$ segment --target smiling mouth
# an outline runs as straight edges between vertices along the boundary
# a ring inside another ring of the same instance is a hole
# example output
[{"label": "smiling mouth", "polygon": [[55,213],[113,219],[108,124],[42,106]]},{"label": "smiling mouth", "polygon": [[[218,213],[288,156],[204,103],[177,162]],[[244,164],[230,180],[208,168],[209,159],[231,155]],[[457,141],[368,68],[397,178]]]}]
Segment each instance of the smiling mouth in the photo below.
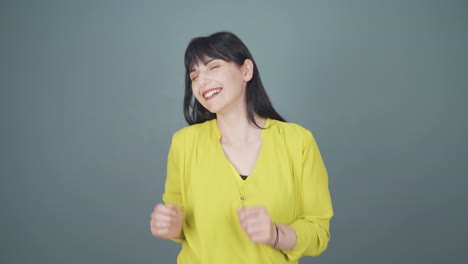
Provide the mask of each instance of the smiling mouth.
[{"label": "smiling mouth", "polygon": [[205,99],[207,100],[213,97],[219,93],[222,89],[222,88],[217,87],[219,88],[214,88],[207,90],[202,94]]}]

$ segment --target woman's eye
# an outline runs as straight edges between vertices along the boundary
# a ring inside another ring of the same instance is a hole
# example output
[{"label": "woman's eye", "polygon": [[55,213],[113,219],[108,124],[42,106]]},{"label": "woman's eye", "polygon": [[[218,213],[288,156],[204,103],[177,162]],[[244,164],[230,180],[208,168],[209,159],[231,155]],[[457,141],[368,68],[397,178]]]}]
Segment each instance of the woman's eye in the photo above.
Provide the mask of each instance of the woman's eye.
[{"label": "woman's eye", "polygon": [[209,69],[212,70],[219,67],[218,65],[214,66]]},{"label": "woman's eye", "polygon": [[197,80],[198,76],[194,76],[196,77],[192,77],[192,82]]}]

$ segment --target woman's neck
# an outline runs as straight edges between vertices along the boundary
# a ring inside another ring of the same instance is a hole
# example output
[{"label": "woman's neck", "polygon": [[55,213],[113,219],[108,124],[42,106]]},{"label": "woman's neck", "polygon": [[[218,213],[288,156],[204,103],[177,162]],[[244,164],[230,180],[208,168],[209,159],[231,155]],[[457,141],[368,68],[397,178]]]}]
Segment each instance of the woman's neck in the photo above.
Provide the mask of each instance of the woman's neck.
[{"label": "woman's neck", "polygon": [[[230,145],[235,144],[248,144],[252,142],[257,141],[260,137],[261,129],[257,127],[248,120],[247,114],[242,115],[236,114],[231,115],[218,115],[216,120],[220,132],[222,136],[221,139],[221,143]],[[265,118],[261,118],[256,115],[254,117],[257,124],[262,128],[265,122]]]}]

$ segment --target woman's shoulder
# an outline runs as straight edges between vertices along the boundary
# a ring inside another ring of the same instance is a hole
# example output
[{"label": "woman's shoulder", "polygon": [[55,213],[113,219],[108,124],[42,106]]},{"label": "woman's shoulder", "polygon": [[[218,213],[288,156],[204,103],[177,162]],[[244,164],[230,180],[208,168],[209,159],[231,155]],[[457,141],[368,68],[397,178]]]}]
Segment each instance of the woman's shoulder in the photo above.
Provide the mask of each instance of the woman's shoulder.
[{"label": "woman's shoulder", "polygon": [[274,120],[271,124],[270,128],[272,129],[269,133],[275,142],[282,142],[289,149],[296,150],[302,152],[306,148],[317,145],[316,141],[311,131],[303,126],[298,124],[289,122],[285,122]]},{"label": "woman's shoulder", "polygon": [[271,120],[270,123],[270,127],[272,130],[280,135],[290,138],[301,137],[308,137],[312,135],[311,131],[299,124],[290,122],[285,122],[277,120]]},{"label": "woman's shoulder", "polygon": [[187,138],[199,137],[201,135],[206,135],[209,133],[205,133],[212,130],[214,120],[210,120],[202,123],[195,124],[184,127],[174,132],[173,137],[174,139]]}]

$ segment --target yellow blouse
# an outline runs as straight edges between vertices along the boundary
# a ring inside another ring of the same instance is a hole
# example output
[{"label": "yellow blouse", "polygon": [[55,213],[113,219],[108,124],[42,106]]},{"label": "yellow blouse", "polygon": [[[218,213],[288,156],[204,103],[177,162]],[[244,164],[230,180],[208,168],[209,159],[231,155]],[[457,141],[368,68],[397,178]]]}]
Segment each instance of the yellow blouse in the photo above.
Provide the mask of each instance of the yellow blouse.
[{"label": "yellow blouse", "polygon": [[[227,263],[298,263],[298,259],[305,255],[316,256],[325,250],[330,238],[329,223],[333,213],[328,186],[328,176],[317,145],[310,131],[296,124],[267,119],[261,134],[262,145],[253,171],[244,182],[226,157],[220,143],[221,135],[215,119],[201,124],[186,127],[174,133],[168,157],[167,176],[163,198],[166,204],[175,203],[182,208],[184,218],[183,225],[184,239],[175,240],[183,244],[178,257],[178,263]],[[242,207],[259,206],[264,206],[275,223],[288,224],[295,230],[297,237],[296,245],[292,250],[285,252],[273,248],[265,244],[252,243],[240,226],[236,209]]]}]

